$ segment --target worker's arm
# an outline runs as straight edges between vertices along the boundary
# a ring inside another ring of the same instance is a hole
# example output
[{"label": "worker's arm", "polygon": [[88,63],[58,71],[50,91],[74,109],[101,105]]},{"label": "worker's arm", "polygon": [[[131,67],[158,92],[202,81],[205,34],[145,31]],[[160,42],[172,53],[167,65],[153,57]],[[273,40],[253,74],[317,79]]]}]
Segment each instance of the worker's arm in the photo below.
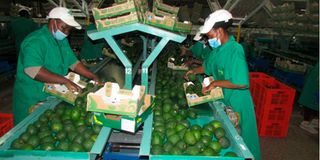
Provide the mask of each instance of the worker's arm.
[{"label": "worker's arm", "polygon": [[236,85],[227,80],[220,80],[216,81],[212,81],[209,86],[205,87],[203,87],[202,91],[204,94],[208,92],[217,87],[223,88],[236,89],[242,89],[247,88],[246,85]]},{"label": "worker's arm", "polygon": [[200,66],[200,67],[187,71],[185,75],[184,76],[185,79],[189,80],[188,77],[189,74],[200,74],[204,73],[204,69],[203,66]]},{"label": "worker's arm", "polygon": [[75,67],[71,67],[72,70],[81,75],[89,79],[91,79],[95,81],[95,82],[99,82],[98,77],[93,73],[86,68],[82,63],[78,61],[77,63],[73,65]]},{"label": "worker's arm", "polygon": [[81,90],[81,88],[70,80],[64,77],[53,73],[46,69],[47,68],[41,67],[37,73],[34,78],[36,80],[47,83],[53,83],[64,84],[69,90],[74,91],[80,92]]}]

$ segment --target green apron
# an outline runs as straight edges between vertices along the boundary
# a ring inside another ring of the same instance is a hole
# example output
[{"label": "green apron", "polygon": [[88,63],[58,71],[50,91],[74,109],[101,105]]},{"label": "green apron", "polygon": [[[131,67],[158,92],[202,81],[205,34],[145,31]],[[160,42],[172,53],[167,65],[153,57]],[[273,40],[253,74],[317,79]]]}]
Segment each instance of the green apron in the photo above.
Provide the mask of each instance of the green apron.
[{"label": "green apron", "polygon": [[28,35],[22,43],[20,53],[18,59],[16,78],[14,88],[13,98],[13,102],[14,124],[16,125],[26,117],[29,113],[29,108],[33,105],[40,101],[45,100],[49,95],[43,92],[44,83],[38,81],[31,78],[26,74],[25,75],[24,69],[30,67],[37,67],[41,66],[54,73],[63,76],[67,74],[69,68],[72,64],[76,63],[77,59],[74,54],[69,45],[67,38],[60,41],[56,41],[48,30],[48,26],[44,25],[42,28]]},{"label": "green apron", "polygon": [[202,60],[206,59],[206,58],[210,53],[212,51],[211,48],[207,46],[200,42],[197,42],[188,50],[192,52],[193,57],[197,58],[198,59]]},{"label": "green apron", "polygon": [[17,17],[12,20],[10,24],[10,31],[9,31],[11,36],[14,37],[15,41],[16,52],[19,53],[20,49],[20,46],[24,38],[30,33],[38,29],[38,25],[31,19],[26,18],[22,17]]},{"label": "green apron", "polygon": [[312,109],[312,110],[319,111],[319,63],[318,61],[314,68],[311,69],[307,75],[306,78],[305,84],[304,84],[302,92],[299,98],[298,102],[305,107]]},{"label": "green apron", "polygon": [[253,155],[258,160],[260,159],[260,148],[255,115],[254,111],[254,107],[250,93],[248,88],[249,86],[248,70],[244,52],[242,46],[236,42],[233,36],[230,36],[229,40],[223,45],[213,50],[210,54],[204,61],[203,65],[205,74],[213,76],[215,80],[227,80],[234,84],[239,85],[244,85],[248,87],[244,89],[229,89],[223,88],[224,97],[223,101],[226,105],[230,105],[234,111],[238,112],[240,116],[240,122],[241,136]]},{"label": "green apron", "polygon": [[84,36],[83,46],[82,47],[80,53],[80,58],[83,59],[94,59],[98,58],[102,56],[102,50],[105,44],[105,42],[102,38],[102,40],[96,40],[94,41],[89,38],[87,34],[87,30],[88,31],[96,29],[95,25],[93,24],[89,24],[91,25],[87,26],[85,35]]}]

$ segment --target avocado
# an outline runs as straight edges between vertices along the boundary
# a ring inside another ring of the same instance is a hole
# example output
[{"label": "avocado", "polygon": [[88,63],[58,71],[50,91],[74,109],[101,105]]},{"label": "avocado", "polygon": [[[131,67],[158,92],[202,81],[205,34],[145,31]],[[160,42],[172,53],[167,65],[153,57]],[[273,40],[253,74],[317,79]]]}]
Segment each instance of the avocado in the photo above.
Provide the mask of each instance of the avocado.
[{"label": "avocado", "polygon": [[200,151],[200,152],[204,150],[205,146],[206,147],[204,143],[200,141],[198,141],[194,146],[198,148]]},{"label": "avocado", "polygon": [[200,141],[206,145],[206,146],[211,142],[211,138],[208,136],[205,135],[201,137]]},{"label": "avocado", "polygon": [[157,134],[153,133],[152,135],[151,144],[154,145],[162,145],[164,140],[160,135],[156,133]]},{"label": "avocado", "polygon": [[43,150],[50,151],[55,150],[55,148],[53,144],[51,143],[45,143],[41,145],[40,149]]},{"label": "avocado", "polygon": [[197,117],[197,115],[194,111],[190,110],[188,112],[188,118],[192,119],[196,119]]},{"label": "avocado", "polygon": [[85,140],[81,132],[76,136],[75,136],[72,142],[75,143],[83,144],[81,143]]},{"label": "avocado", "polygon": [[161,145],[152,145],[151,152],[151,154],[156,155],[162,154],[163,153],[163,149],[162,149]]},{"label": "avocado", "polygon": [[84,149],[82,145],[78,143],[72,143],[70,147],[69,147],[71,151],[76,152],[80,152],[84,151]]},{"label": "avocado", "polygon": [[187,145],[184,141],[179,141],[178,143],[177,141],[176,147],[182,150],[186,149]]},{"label": "avocado", "polygon": [[184,138],[183,138],[185,142],[189,145],[193,145],[197,142],[195,137],[193,133],[191,132],[193,131],[187,131],[184,136]]},{"label": "avocado", "polygon": [[65,140],[65,139],[67,136],[67,132],[63,131],[60,131],[60,132],[56,134],[56,138],[61,141],[61,140]]},{"label": "avocado", "polygon": [[20,139],[24,142],[27,142],[30,136],[31,135],[27,132],[25,132],[21,134],[19,138]]},{"label": "avocado", "polygon": [[51,125],[51,130],[56,133],[60,132],[63,128],[63,126],[61,122],[53,122]]},{"label": "avocado", "polygon": [[89,139],[87,140],[83,143],[83,148],[86,149],[84,150],[89,152],[94,144],[96,142],[90,139]]},{"label": "avocado", "polygon": [[26,143],[22,145],[21,148],[23,150],[32,150],[35,148],[30,144]]},{"label": "avocado", "polygon": [[198,154],[200,151],[197,147],[193,146],[191,146],[187,148],[184,153],[188,155],[194,155],[192,156],[198,155]]},{"label": "avocado", "polygon": [[221,122],[217,120],[214,120],[209,123],[214,127],[214,130],[218,128],[222,127],[222,123]]},{"label": "avocado", "polygon": [[175,131],[178,132],[186,128],[186,126],[180,123],[179,122],[175,128]]},{"label": "avocado", "polygon": [[230,140],[224,136],[222,137],[217,141],[221,144],[222,148],[224,148],[225,149],[229,147],[230,145]]},{"label": "avocado", "polygon": [[227,152],[223,155],[226,157],[237,157],[239,156],[235,153],[231,151]]},{"label": "avocado", "polygon": [[178,134],[174,134],[170,136],[169,135],[168,140],[169,142],[174,145],[175,144],[180,140],[180,138]]},{"label": "avocado", "polygon": [[202,137],[203,136],[207,136],[211,138],[210,139],[212,138],[213,134],[213,133],[206,129],[202,129],[201,132]]},{"label": "avocado", "polygon": [[38,129],[34,124],[30,124],[27,128],[27,132],[31,135],[38,133]]},{"label": "avocado", "polygon": [[39,137],[37,135],[33,135],[29,137],[27,141],[28,144],[32,145],[33,148],[35,148],[39,145],[40,141]]},{"label": "avocado", "polygon": [[183,153],[183,151],[181,149],[177,148],[175,148],[175,147],[168,152],[172,155],[182,155]]},{"label": "avocado", "polygon": [[214,127],[210,124],[206,124],[203,128],[208,130],[213,133],[214,131]]},{"label": "avocado", "polygon": [[206,148],[205,148],[201,154],[201,155],[206,156],[214,156],[218,154],[212,149],[213,148],[208,147]]},{"label": "avocado", "polygon": [[21,149],[23,145],[21,142],[23,140],[17,139],[16,139],[11,143],[11,147],[9,148],[14,149]]},{"label": "avocado", "polygon": [[211,141],[208,145],[208,147],[212,148],[216,153],[219,153],[220,152],[222,148],[219,142],[215,141]]},{"label": "avocado", "polygon": [[41,139],[40,140],[41,144],[48,143],[54,143],[55,141],[55,139],[50,135]]},{"label": "avocado", "polygon": [[171,149],[173,149],[174,146],[170,143],[167,143],[163,145],[163,150],[167,153],[169,153]]},{"label": "avocado", "polygon": [[221,137],[225,136],[225,130],[221,127],[219,128],[217,128],[214,132],[214,136],[215,134],[216,139],[220,139]]},{"label": "avocado", "polygon": [[202,135],[201,134],[201,130],[191,130],[191,131],[193,134],[197,142],[198,141],[199,141]]},{"label": "avocado", "polygon": [[58,145],[57,148],[58,150],[67,151],[68,151],[70,146],[69,147],[69,143],[65,141],[61,141]]}]

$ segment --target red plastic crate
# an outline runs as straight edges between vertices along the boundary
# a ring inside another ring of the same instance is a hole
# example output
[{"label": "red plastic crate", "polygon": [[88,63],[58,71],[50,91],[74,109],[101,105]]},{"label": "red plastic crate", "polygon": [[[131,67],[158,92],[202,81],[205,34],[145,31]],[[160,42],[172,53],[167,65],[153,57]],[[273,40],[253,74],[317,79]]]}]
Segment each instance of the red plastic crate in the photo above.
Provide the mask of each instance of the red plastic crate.
[{"label": "red plastic crate", "polygon": [[253,82],[256,80],[259,79],[267,79],[274,78],[262,72],[249,72],[250,87],[249,89],[252,95],[256,94],[255,93],[255,88],[258,88],[255,85],[257,84]]},{"label": "red plastic crate", "polygon": [[0,137],[2,136],[6,133],[12,128],[13,128],[13,114],[10,114],[0,113]]},{"label": "red plastic crate", "polygon": [[259,136],[264,137],[271,137],[282,138],[287,136],[288,130],[288,125],[287,125],[280,123],[272,122],[270,123],[264,124],[260,124],[260,129],[259,127],[258,132]]},{"label": "red plastic crate", "polygon": [[[261,136],[284,137],[286,136],[291,114],[294,101],[295,94],[295,90],[276,80],[272,78],[264,78],[266,79],[260,78],[262,79],[254,79],[251,86],[254,87],[254,93],[252,93],[253,100],[255,105],[255,111],[257,119],[259,135]],[[280,128],[282,130],[277,130]]]}]

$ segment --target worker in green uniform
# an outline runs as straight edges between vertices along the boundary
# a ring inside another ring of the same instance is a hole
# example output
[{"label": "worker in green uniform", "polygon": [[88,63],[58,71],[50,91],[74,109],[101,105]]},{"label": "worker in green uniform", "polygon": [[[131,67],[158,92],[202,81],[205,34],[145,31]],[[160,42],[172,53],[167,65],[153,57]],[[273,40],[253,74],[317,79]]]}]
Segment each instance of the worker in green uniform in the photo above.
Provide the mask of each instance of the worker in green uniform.
[{"label": "worker in green uniform", "polygon": [[11,22],[10,24],[9,31],[11,37],[14,38],[15,42],[16,53],[19,53],[20,49],[20,46],[24,38],[30,33],[38,29],[38,25],[30,18],[30,13],[29,11],[25,9],[21,9],[19,12],[19,17],[14,18]]},{"label": "worker in green uniform", "polygon": [[200,67],[194,69],[187,72],[186,75],[204,73],[213,76],[215,80],[211,84],[206,87],[203,87],[203,93],[206,93],[216,87],[220,87],[223,89],[224,97],[223,101],[226,105],[231,106],[234,111],[238,113],[240,117],[239,126],[241,131],[241,135],[244,141],[253,155],[255,159],[260,160],[260,147],[253,102],[249,90],[249,85],[248,70],[244,52],[242,46],[236,42],[233,36],[228,36],[227,29],[232,23],[232,16],[228,11],[221,9],[209,15],[204,24],[201,33],[206,34],[208,38],[208,44],[212,47],[212,51]]},{"label": "worker in green uniform", "polygon": [[188,66],[190,66],[194,64],[200,65],[202,64],[202,60],[206,58],[212,50],[211,49],[206,43],[207,43],[203,36],[201,36],[200,29],[201,31],[201,26],[199,30],[193,39],[193,40],[197,42],[189,48],[188,48],[184,46],[181,47],[181,51],[180,56],[191,56],[195,58],[190,58],[184,63]]},{"label": "worker in green uniform", "polygon": [[20,53],[18,59],[17,73],[14,87],[13,104],[14,121],[15,125],[24,119],[29,113],[28,111],[31,106],[46,99],[49,95],[43,92],[44,83],[49,83],[64,84],[71,92],[81,92],[81,88],[70,80],[64,77],[68,73],[69,69],[83,76],[96,81],[98,80],[97,76],[89,71],[82,63],[78,61],[73,52],[66,37],[67,37],[73,27],[81,30],[81,26],[74,19],[74,17],[69,9],[62,7],[56,7],[50,11],[48,17],[49,21],[48,25],[44,25],[41,29],[35,31],[27,36],[22,43]]},{"label": "worker in green uniform", "polygon": [[319,121],[318,117],[319,111],[319,62],[317,62],[317,64],[312,68],[311,68],[306,77],[306,80],[303,89],[299,98],[298,103],[303,107],[304,111],[304,118],[299,127],[313,134],[317,134],[319,133],[318,128],[319,130]]}]

